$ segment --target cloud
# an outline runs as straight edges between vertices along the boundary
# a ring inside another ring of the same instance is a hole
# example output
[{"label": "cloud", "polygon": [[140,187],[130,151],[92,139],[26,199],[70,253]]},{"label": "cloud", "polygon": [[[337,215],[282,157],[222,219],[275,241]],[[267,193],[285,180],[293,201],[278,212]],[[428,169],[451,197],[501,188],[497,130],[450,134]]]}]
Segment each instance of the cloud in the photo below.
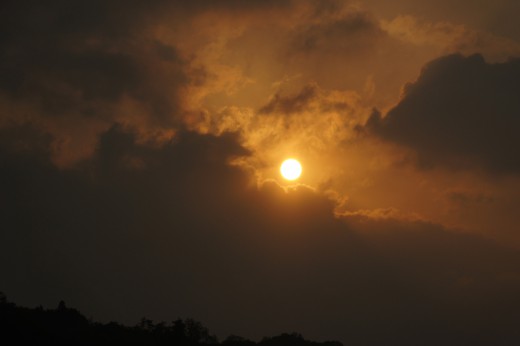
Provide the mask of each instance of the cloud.
[{"label": "cloud", "polygon": [[23,4],[12,1],[2,3],[2,33],[0,43],[4,48],[0,56],[0,97],[2,101],[2,123],[23,123],[28,121],[53,134],[56,141],[53,152],[55,162],[68,165],[93,153],[96,135],[110,127],[113,122],[119,122],[139,127],[145,131],[168,129],[181,123],[182,93],[185,86],[202,77],[187,71],[188,60],[172,45],[161,42],[148,33],[151,27],[150,16],[158,16],[165,4],[161,1],[147,6],[134,2],[106,4],[97,0],[73,5],[65,1],[56,1],[45,6],[33,1]]},{"label": "cloud", "polygon": [[[235,94],[243,91],[247,85],[260,85],[266,97],[271,94],[270,85],[280,76],[272,75],[270,80],[257,80],[264,70],[255,65],[253,71],[248,71],[241,56],[233,57],[256,41],[256,31],[261,29],[265,36],[272,37],[274,26],[283,32],[280,41],[269,42],[263,50],[272,59],[282,55],[289,39],[297,41],[305,36],[306,25],[298,24],[300,19],[313,22],[313,35],[318,43],[327,38],[330,31],[337,32],[333,42],[320,44],[320,50],[335,46],[343,31],[364,32],[364,14],[353,14],[340,2],[287,2],[255,1],[245,4],[235,1],[184,3],[159,1],[146,6],[136,2],[106,4],[98,1],[72,6],[63,0],[44,7],[35,2],[23,5],[16,2],[3,2],[2,31],[0,42],[4,48],[0,56],[0,98],[3,115],[0,124],[29,122],[54,135],[53,160],[63,166],[70,165],[93,154],[96,137],[115,122],[138,128],[143,136],[150,136],[184,126],[201,130],[204,125],[198,121],[198,115],[218,113],[223,108],[212,105],[212,98],[228,100],[223,106],[231,107],[244,102],[236,99],[227,99],[221,95]],[[265,98],[256,96],[245,103],[247,107],[265,103]],[[332,26],[325,23],[326,19],[346,12]],[[229,25],[238,12],[242,20],[236,25]],[[297,36],[291,35],[293,25],[298,25]],[[269,59],[267,69],[273,68],[275,61]],[[266,13],[271,14],[269,23],[265,21]],[[189,31],[192,26],[200,28],[197,32]],[[257,50],[249,50],[247,54],[256,54]],[[291,23],[285,23],[289,13]],[[219,39],[215,40],[215,31]]]},{"label": "cloud", "polygon": [[[222,76],[221,71],[210,71],[211,66],[197,65],[194,49],[178,49],[188,41],[194,42],[199,47],[207,44],[193,33],[186,34],[183,30],[198,18],[217,13],[232,15],[237,13],[250,14],[256,11],[284,10],[291,2],[253,1],[245,3],[234,1],[204,1],[190,4],[180,1],[158,1],[145,5],[137,1],[117,1],[107,4],[102,1],[92,1],[73,4],[59,0],[45,6],[33,0],[22,4],[15,1],[6,1],[2,3],[0,44],[4,47],[0,55],[0,98],[2,105],[2,115],[0,125],[6,122],[23,123],[27,120],[53,134],[57,142],[54,148],[54,161],[64,165],[69,165],[92,154],[97,135],[106,130],[115,122],[140,128],[141,133],[167,131],[185,124],[191,99],[201,85],[206,86],[211,83],[212,72]],[[216,83],[220,89],[233,83]]]},{"label": "cloud", "polygon": [[516,326],[511,325],[518,307],[515,299],[520,283],[518,251],[472,235],[464,235],[424,221],[393,218],[394,212],[361,212],[335,217],[337,202],[328,195],[305,186],[284,188],[272,180],[257,186],[253,173],[233,164],[233,158],[250,155],[232,134],[213,135],[182,131],[161,144],[141,142],[137,133],[117,124],[101,135],[94,156],[72,169],[59,169],[50,162],[50,136],[27,126],[2,130],[0,157],[2,192],[0,200],[3,225],[0,242],[0,266],[4,291],[18,303],[54,305],[60,298],[100,319],[115,319],[134,324],[142,315],[169,320],[181,315],[197,317],[221,335],[234,331],[255,338],[285,330],[299,330],[314,338],[335,338],[359,344],[392,343],[416,344],[427,335],[429,344],[436,344],[446,337],[457,342],[470,341],[483,344],[499,337],[514,341]]},{"label": "cloud", "polygon": [[520,169],[519,153],[520,143],[514,129],[520,125],[520,104],[516,95],[520,70],[520,62],[517,58],[504,63],[488,64],[480,55],[465,57],[458,55],[452,55],[437,59],[426,65],[416,82],[406,85],[401,101],[383,118],[376,112],[367,124],[370,129],[383,138],[408,147],[416,151],[419,164],[424,167],[439,166],[458,169],[479,167],[489,172],[504,174],[517,174]]},{"label": "cloud", "polygon": [[412,15],[426,22],[430,21],[437,22],[448,22],[462,24],[468,28],[472,28],[477,30],[496,34],[513,39],[518,41],[520,32],[518,27],[513,19],[514,13],[520,10],[518,2],[514,0],[501,0],[500,2],[484,1],[480,2],[468,1],[461,1],[456,3],[446,0],[441,0],[434,3],[427,0],[399,0],[390,4],[379,0],[364,0],[362,3],[384,18],[393,18],[405,15]]},{"label": "cloud", "polygon": [[520,44],[515,40],[502,37],[486,32],[473,29],[461,24],[454,24],[446,21],[440,22],[431,22],[408,15],[402,16],[396,17],[389,21],[383,20],[381,24],[382,29],[390,36],[415,45],[424,47],[428,46],[437,47],[438,55],[444,55],[456,53],[460,53],[467,55],[478,53],[482,54],[488,61],[497,62],[503,62],[510,58],[520,54]]},{"label": "cloud", "polygon": [[295,35],[294,40],[291,46],[296,53],[339,53],[345,56],[352,54],[359,54],[371,49],[372,46],[383,33],[374,19],[369,16],[368,12],[351,10],[345,13],[344,8],[336,8],[332,11],[324,13],[321,10],[318,18],[321,19],[309,27],[303,28]]},{"label": "cloud", "polygon": [[261,107],[258,112],[260,115],[265,114],[279,114],[286,115],[301,114],[307,112],[319,113],[321,115],[334,112],[346,114],[359,110],[360,106],[358,103],[360,96],[353,92],[328,91],[321,88],[315,83],[309,83],[302,88],[298,93],[289,95],[284,95],[282,89],[272,96],[268,103]]},{"label": "cloud", "polygon": [[278,111],[282,113],[289,114],[297,112],[300,112],[309,106],[309,104],[312,100],[316,98],[317,86],[315,85],[308,85],[303,89],[296,95],[292,96],[280,97],[279,94],[275,94],[268,104],[262,107],[259,111],[259,113],[271,113],[275,111]]}]

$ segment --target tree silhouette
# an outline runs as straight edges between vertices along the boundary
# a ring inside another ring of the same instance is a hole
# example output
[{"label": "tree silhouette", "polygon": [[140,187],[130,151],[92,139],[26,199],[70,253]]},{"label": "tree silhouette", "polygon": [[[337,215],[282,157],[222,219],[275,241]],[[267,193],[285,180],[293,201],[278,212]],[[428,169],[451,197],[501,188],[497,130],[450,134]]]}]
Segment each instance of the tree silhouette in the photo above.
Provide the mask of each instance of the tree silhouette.
[{"label": "tree silhouette", "polygon": [[182,319],[177,319],[179,320],[174,321],[172,326],[172,330],[174,341],[178,344],[186,344],[187,337],[186,336],[186,325]]},{"label": "tree silhouette", "polygon": [[229,335],[222,343],[223,345],[230,346],[253,346],[257,344],[252,341],[244,338],[240,336],[233,335]]},{"label": "tree silhouette", "polygon": [[205,327],[199,322],[192,319],[188,319],[185,321],[186,329],[186,334],[189,344],[214,344],[218,343],[216,336],[210,335],[209,330]]},{"label": "tree silhouette", "polygon": [[63,300],[61,300],[58,305],[58,306],[57,310],[62,312],[67,310],[65,303]]},{"label": "tree silhouette", "polygon": [[[7,301],[5,294],[0,291],[0,345],[38,345],[45,346],[49,345],[114,346],[118,345],[189,346],[219,345],[217,338],[210,333],[208,329],[199,322],[193,319],[178,319],[168,325],[163,322],[155,323],[151,319],[144,318],[134,327],[124,326],[115,322],[110,322],[105,324],[89,321],[78,310],[67,307],[61,300],[56,309],[43,309],[41,306],[33,309],[19,307]],[[341,343],[315,343],[304,340],[300,334],[292,333],[270,338],[264,338],[259,344],[238,336],[230,336],[221,344],[229,346],[341,346]]]}]

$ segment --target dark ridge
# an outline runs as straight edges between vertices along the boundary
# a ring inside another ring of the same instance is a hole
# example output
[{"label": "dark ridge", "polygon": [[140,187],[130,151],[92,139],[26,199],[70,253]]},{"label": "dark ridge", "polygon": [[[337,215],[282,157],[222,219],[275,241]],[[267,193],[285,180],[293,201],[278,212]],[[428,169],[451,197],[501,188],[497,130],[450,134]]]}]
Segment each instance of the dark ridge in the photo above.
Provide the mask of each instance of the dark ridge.
[{"label": "dark ridge", "polygon": [[192,319],[179,319],[168,324],[163,322],[155,323],[151,320],[144,318],[135,326],[125,326],[115,322],[110,322],[105,324],[91,321],[82,315],[77,309],[68,308],[62,300],[56,309],[30,308],[20,307],[13,303],[8,302],[4,294],[0,291],[0,345],[79,345],[83,346],[92,345],[174,345],[185,346],[208,345],[249,346],[343,346],[337,341],[315,342],[306,340],[299,334],[295,333],[263,338],[260,342],[255,342],[239,336],[231,335],[222,342],[199,322]]}]

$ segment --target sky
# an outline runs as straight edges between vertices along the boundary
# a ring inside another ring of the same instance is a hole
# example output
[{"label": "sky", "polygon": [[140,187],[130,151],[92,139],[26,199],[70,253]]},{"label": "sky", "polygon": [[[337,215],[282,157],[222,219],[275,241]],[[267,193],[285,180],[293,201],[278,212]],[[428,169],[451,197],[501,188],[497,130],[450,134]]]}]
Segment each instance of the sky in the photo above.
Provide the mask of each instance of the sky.
[{"label": "sky", "polygon": [[[520,318],[520,78],[520,3],[515,0],[395,0],[323,0],[75,1],[4,1],[0,6],[0,290],[19,305],[54,307],[62,299],[96,320],[136,324],[143,315],[156,321],[190,317],[199,320],[222,339],[232,333],[257,340],[264,336],[296,331],[313,340],[335,340],[355,345],[517,344],[520,340],[517,323]],[[288,157],[299,159],[304,169],[298,181],[285,181],[279,173],[280,164]]]}]

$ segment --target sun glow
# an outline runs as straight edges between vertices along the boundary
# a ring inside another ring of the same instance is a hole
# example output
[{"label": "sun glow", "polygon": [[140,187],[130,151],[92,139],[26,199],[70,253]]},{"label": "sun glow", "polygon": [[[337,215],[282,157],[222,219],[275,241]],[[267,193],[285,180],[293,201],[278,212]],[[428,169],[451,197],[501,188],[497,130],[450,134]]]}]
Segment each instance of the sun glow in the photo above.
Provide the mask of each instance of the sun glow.
[{"label": "sun glow", "polygon": [[296,160],[294,159],[286,159],[282,164],[280,168],[281,175],[287,180],[295,180],[299,178],[302,172],[302,167],[300,163]]}]

